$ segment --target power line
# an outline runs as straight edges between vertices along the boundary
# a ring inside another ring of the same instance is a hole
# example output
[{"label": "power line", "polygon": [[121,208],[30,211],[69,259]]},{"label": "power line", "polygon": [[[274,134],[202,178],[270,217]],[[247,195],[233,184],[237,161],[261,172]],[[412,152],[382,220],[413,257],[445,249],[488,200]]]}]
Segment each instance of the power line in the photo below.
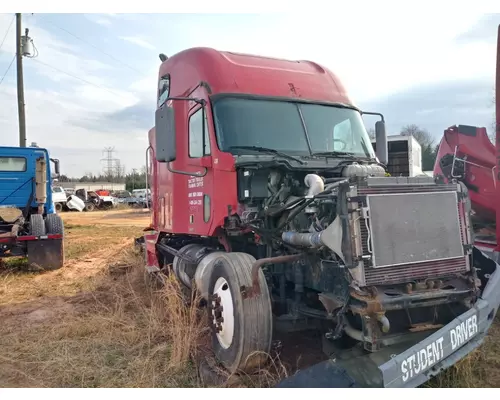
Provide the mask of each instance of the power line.
[{"label": "power line", "polygon": [[11,27],[15,18],[15,14],[12,19],[4,36],[0,45],[0,49],[1,49],[7,37]]},{"label": "power line", "polygon": [[1,85],[10,69],[16,57],[16,56],[15,54],[11,61],[7,69],[2,77],[2,79],[0,81],[0,85]]},{"label": "power line", "polygon": [[94,86],[101,89],[105,90],[114,95],[119,96],[118,93],[115,92],[110,89],[103,86],[101,86],[86,80],[75,75],[69,73],[53,66],[43,62],[38,59],[33,59],[33,61],[34,61],[41,64],[45,66],[53,69],[59,72],[90,85]]},{"label": "power line", "polygon": [[[127,64],[110,54],[84,39],[69,31],[68,30],[57,25],[51,21],[45,18],[44,18],[46,21],[55,27],[65,32],[75,38],[92,47],[98,51],[114,60],[122,65],[139,74],[144,77],[144,73],[133,67]],[[36,14],[39,15],[41,14]]]}]

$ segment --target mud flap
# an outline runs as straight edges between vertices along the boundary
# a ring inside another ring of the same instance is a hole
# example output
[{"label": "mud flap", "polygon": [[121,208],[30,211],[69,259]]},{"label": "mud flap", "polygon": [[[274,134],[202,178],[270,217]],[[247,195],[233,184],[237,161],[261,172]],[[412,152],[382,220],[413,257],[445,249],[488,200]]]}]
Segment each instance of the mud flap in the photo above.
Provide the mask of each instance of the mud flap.
[{"label": "mud flap", "polygon": [[334,361],[331,360],[327,360],[300,371],[293,375],[283,380],[276,385],[276,388],[357,388],[359,387],[354,380],[347,374],[346,370],[336,365]]},{"label": "mud flap", "polygon": [[63,239],[49,239],[47,240],[42,240],[30,241],[27,243],[28,263],[37,267],[39,267],[45,270],[55,270],[61,268],[64,264],[64,246]]}]

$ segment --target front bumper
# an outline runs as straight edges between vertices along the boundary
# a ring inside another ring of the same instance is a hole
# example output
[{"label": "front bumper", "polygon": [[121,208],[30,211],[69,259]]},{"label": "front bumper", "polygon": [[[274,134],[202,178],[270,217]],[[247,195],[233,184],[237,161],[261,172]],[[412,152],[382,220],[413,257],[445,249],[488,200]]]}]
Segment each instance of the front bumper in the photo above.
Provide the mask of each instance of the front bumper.
[{"label": "front bumper", "polygon": [[480,346],[492,324],[500,303],[500,265],[494,261],[495,255],[481,252],[484,258],[481,259],[481,268],[493,272],[485,277],[487,282],[480,297],[473,307],[440,329],[408,349],[397,355],[391,354],[389,360],[377,367],[382,374],[382,387],[418,387],[444,370],[450,367],[475,349]]},{"label": "front bumper", "polygon": [[[349,357],[332,361],[334,365],[344,371],[355,380],[357,385],[363,387],[384,387],[388,388],[417,387],[456,363],[481,345],[493,322],[500,304],[500,254],[487,253],[484,249],[476,248],[475,265],[482,270],[483,290],[480,297],[472,308],[459,316],[443,327],[410,347],[406,344],[396,345],[384,348],[379,352],[362,355],[358,357]],[[290,377],[286,387],[294,387],[294,377]],[[330,372],[324,372],[332,375],[332,387],[337,387],[334,382],[337,378]],[[315,387],[314,379],[310,379],[307,387]],[[305,387],[298,383],[298,387]]]}]

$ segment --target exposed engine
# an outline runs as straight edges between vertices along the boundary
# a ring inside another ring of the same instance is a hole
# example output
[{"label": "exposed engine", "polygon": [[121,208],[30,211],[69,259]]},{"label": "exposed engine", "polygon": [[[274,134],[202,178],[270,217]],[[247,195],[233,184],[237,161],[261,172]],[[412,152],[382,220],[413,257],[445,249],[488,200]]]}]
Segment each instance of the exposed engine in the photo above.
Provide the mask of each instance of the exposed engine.
[{"label": "exposed engine", "polygon": [[[341,167],[340,172],[328,177],[302,171],[289,171],[278,169],[243,169],[238,172],[238,195],[241,206],[239,213],[242,223],[256,222],[260,219],[269,229],[288,230],[298,232],[319,232],[331,223],[335,213],[336,202],[335,197],[331,195],[340,182],[344,181],[348,178],[374,176],[385,176],[385,169],[377,164],[364,165],[355,163]],[[313,198],[321,193],[330,193],[330,197],[320,200]]]},{"label": "exposed engine", "polygon": [[[467,198],[460,184],[437,184],[429,177],[386,177],[384,168],[376,164],[364,165],[353,163],[344,167],[334,175],[272,169],[242,169],[238,171],[238,184],[240,205],[238,227],[246,227],[259,236],[259,247],[266,250],[265,257],[302,253],[302,258],[290,262],[290,267],[275,265],[266,269],[276,302],[289,312],[291,300],[296,314],[318,317],[320,311],[338,327],[345,326],[347,335],[364,342],[367,350],[376,351],[383,342],[379,338],[390,331],[403,331],[417,323],[437,324],[445,314],[427,314],[432,309],[425,304],[450,306],[451,297],[462,296],[461,301],[475,294],[477,288],[471,261],[471,243]],[[400,320],[399,326],[392,325],[386,315],[401,309],[403,302],[408,309],[420,308],[425,311],[411,317],[411,311]],[[365,316],[370,316],[376,321],[375,326],[366,323]],[[350,322],[342,317],[347,312],[351,314]],[[338,338],[340,328],[331,335]]]}]

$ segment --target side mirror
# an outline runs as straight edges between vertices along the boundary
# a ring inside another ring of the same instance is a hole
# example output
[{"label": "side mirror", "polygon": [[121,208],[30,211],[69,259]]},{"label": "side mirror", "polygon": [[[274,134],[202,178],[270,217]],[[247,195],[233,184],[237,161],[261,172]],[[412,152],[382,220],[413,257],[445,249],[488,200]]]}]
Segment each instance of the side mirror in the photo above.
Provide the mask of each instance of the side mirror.
[{"label": "side mirror", "polygon": [[59,160],[57,159],[50,158],[50,162],[51,160],[54,164],[54,173],[57,175],[61,174],[60,173],[60,167]]},{"label": "side mirror", "polygon": [[375,126],[376,140],[376,150],[377,156],[380,162],[387,165],[388,159],[388,149],[386,129],[385,126],[385,122],[382,120],[376,122]]},{"label": "side mirror", "polygon": [[157,110],[155,114],[155,130],[156,152],[156,159],[160,162],[171,162],[176,160],[176,144],[175,129],[174,108],[165,104]]}]

